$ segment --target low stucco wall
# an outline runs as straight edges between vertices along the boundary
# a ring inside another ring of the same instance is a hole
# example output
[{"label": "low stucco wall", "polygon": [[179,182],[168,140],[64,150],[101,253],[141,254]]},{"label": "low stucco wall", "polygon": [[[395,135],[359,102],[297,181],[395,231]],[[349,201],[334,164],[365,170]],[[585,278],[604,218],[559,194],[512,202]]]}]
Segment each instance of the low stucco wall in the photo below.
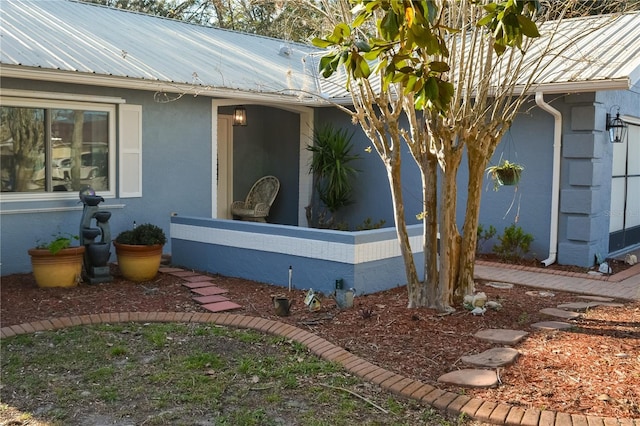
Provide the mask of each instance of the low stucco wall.
[{"label": "low stucco wall", "polygon": [[[336,280],[343,279],[344,289],[353,288],[357,295],[374,293],[398,286],[406,285],[405,271],[395,230],[391,228],[353,232],[347,232],[280,225],[202,218],[176,216],[171,218],[170,232],[172,247],[172,262],[182,267],[233,277],[243,278],[285,287],[289,286],[289,268],[291,268],[292,287],[296,289],[312,289],[328,294],[334,292]],[[422,244],[422,224],[409,227],[410,239],[415,261],[419,264],[423,263]]]}]

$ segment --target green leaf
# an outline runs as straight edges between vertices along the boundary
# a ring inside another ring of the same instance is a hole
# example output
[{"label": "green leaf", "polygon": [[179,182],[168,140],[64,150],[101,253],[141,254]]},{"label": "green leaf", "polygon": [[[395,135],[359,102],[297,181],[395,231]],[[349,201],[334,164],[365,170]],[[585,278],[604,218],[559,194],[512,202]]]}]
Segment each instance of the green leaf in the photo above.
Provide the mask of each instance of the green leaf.
[{"label": "green leaf", "polygon": [[431,71],[440,73],[449,71],[450,69],[449,65],[445,62],[439,61],[433,61],[429,63],[429,67]]},{"label": "green leaf", "polygon": [[438,98],[439,92],[437,81],[435,77],[430,77],[426,79],[424,87],[424,93],[427,99],[432,100],[432,101]]},{"label": "green leaf", "polygon": [[488,26],[488,24],[492,22],[494,18],[492,15],[486,15],[478,21],[476,25],[480,27],[481,26]]},{"label": "green leaf", "polygon": [[371,46],[365,41],[361,40],[357,40],[355,43],[355,45],[358,49],[359,51],[364,52],[370,52],[371,50]]},{"label": "green leaf", "polygon": [[311,42],[314,46],[322,48],[326,48],[336,44],[321,38],[316,37],[311,40]]},{"label": "green leaf", "polygon": [[540,34],[536,25],[536,24],[527,17],[523,15],[518,15],[517,18],[519,24],[522,32],[525,36],[533,38],[540,37]]},{"label": "green leaf", "polygon": [[399,28],[400,28],[398,15],[396,15],[393,11],[389,11],[382,19],[379,24],[379,29],[382,36],[387,40],[395,40],[399,33]]}]

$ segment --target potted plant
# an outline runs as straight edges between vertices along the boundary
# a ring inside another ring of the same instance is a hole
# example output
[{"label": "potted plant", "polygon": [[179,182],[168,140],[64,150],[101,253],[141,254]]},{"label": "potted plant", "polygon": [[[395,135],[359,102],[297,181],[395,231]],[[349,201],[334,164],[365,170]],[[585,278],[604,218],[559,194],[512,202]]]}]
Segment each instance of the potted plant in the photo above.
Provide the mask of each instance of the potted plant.
[{"label": "potted plant", "polygon": [[71,246],[73,240],[79,240],[78,236],[68,234],[58,233],[53,235],[53,239],[47,242],[41,243],[39,241],[36,247],[28,250],[31,260],[34,277],[39,287],[74,287],[81,281],[81,277],[85,247],[83,246]]},{"label": "potted plant", "polygon": [[133,229],[121,232],[114,241],[119,268],[125,278],[137,282],[147,281],[153,279],[158,271],[162,256],[162,249],[167,239],[162,229],[155,225],[147,223],[138,226]]},{"label": "potted plant", "polygon": [[520,179],[521,173],[524,169],[524,167],[517,163],[512,163],[507,160],[502,160],[499,165],[491,166],[486,169],[487,175],[489,177],[493,180],[494,186],[494,190],[498,190],[500,186],[507,185],[517,185]]}]

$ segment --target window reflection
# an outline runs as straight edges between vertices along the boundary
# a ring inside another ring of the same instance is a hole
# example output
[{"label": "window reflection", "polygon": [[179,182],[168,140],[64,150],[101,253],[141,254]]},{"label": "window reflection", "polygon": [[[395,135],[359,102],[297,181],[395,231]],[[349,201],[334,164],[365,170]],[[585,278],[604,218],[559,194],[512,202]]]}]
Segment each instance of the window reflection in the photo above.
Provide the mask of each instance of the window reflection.
[{"label": "window reflection", "polygon": [[109,112],[71,109],[56,109],[3,106],[1,110],[0,141],[2,192],[31,192],[78,191],[85,185],[90,185],[96,190],[109,190],[109,145]]}]

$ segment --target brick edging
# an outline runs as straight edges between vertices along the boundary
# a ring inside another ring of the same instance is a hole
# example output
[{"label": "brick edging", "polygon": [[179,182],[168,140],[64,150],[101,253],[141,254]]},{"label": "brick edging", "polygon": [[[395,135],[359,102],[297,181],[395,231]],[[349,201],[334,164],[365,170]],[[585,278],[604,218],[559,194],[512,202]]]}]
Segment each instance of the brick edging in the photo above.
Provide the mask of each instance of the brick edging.
[{"label": "brick edging", "polygon": [[570,414],[533,408],[526,409],[502,403],[492,402],[455,393],[441,390],[431,385],[402,376],[375,365],[355,355],[319,336],[294,326],[277,321],[258,317],[226,313],[154,312],[125,312],[94,314],[56,318],[9,326],[0,328],[0,339],[41,331],[55,330],[73,326],[125,322],[172,322],[205,323],[251,329],[287,338],[304,345],[313,353],[323,359],[341,364],[347,371],[396,395],[414,400],[434,407],[453,416],[458,416],[463,413],[470,419],[504,425],[543,426],[599,425],[619,425],[640,426],[640,420],[607,418]]}]

